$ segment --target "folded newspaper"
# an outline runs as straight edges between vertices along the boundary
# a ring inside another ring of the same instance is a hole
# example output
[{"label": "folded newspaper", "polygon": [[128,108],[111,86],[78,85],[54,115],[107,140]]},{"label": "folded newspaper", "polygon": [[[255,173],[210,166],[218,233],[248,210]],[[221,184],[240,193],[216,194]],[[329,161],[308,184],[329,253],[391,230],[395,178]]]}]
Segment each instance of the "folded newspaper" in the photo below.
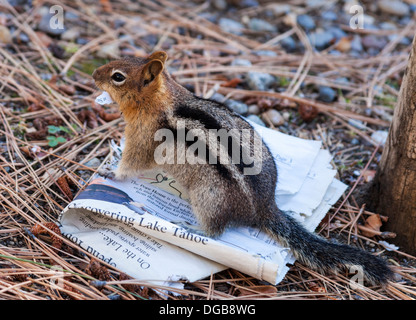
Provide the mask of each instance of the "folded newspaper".
[{"label": "folded newspaper", "polygon": [[[267,235],[254,228],[248,227],[230,228],[221,236],[215,239],[203,236],[187,199],[187,194],[174,178],[161,171],[153,171],[139,176],[135,179],[119,182],[96,175],[85,189],[65,208],[60,217],[61,233],[96,257],[137,279],[156,282],[173,286],[176,280],[196,281],[228,268],[232,268],[259,279],[275,284],[281,281],[295,260],[289,248],[284,247],[277,243]],[[308,230],[313,231],[330,209],[346,190],[346,185],[334,178],[336,171],[331,169],[329,152],[321,148],[321,142],[297,138],[251,123],[263,138],[273,155],[278,169],[279,177],[276,189],[276,200],[279,207],[300,221]],[[122,147],[113,145],[114,161],[109,165],[114,167],[121,155]]]}]

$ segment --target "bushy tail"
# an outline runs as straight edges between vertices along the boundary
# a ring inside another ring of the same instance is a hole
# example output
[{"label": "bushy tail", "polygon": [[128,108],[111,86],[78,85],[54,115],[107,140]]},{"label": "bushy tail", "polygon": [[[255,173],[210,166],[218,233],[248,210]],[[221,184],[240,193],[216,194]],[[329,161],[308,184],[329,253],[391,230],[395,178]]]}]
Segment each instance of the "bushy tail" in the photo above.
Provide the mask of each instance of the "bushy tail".
[{"label": "bushy tail", "polygon": [[296,258],[303,263],[311,268],[321,272],[336,271],[340,266],[349,267],[353,266],[358,268],[354,270],[363,270],[364,276],[370,283],[385,285],[392,276],[393,272],[384,261],[362,250],[348,245],[330,242],[316,234],[309,232],[293,218],[284,213],[279,210],[274,219],[270,219],[267,227],[268,231],[275,235],[280,243],[291,248]]}]

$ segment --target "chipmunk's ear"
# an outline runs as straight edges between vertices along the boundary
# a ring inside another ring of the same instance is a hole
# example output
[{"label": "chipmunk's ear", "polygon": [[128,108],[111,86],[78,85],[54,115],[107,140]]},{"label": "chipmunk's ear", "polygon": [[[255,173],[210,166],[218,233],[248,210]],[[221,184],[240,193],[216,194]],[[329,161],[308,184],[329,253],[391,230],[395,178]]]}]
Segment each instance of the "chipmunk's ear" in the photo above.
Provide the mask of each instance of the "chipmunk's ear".
[{"label": "chipmunk's ear", "polygon": [[148,60],[152,60],[157,59],[161,61],[163,62],[161,63],[165,63],[168,57],[167,53],[163,51],[157,51],[153,53],[148,57]]},{"label": "chipmunk's ear", "polygon": [[143,85],[146,86],[150,84],[163,70],[164,66],[162,61],[157,59],[153,59],[144,66],[143,69],[142,73]]}]

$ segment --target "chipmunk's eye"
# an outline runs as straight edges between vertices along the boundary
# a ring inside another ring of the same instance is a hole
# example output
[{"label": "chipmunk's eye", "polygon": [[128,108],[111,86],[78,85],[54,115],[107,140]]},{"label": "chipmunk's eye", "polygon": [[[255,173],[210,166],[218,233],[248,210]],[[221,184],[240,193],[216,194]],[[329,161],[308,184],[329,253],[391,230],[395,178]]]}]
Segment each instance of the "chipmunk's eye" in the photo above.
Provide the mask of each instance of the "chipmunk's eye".
[{"label": "chipmunk's eye", "polygon": [[124,75],[118,72],[115,72],[111,77],[113,81],[117,82],[118,83],[124,82],[126,78]]}]

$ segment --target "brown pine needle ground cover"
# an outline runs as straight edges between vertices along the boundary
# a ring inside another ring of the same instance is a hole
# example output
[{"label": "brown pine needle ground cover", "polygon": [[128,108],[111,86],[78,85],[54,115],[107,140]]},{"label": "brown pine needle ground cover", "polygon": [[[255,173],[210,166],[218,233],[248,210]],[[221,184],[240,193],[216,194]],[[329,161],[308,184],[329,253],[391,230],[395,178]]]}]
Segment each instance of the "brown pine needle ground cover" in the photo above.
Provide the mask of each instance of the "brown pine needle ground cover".
[{"label": "brown pine needle ground cover", "polygon": [[[154,1],[144,0],[136,2],[121,1],[35,1],[31,4],[11,6],[8,2],[0,1],[0,25],[7,28],[11,40],[0,42],[0,299],[80,299],[331,299],[412,299],[416,297],[416,277],[415,258],[400,250],[388,251],[378,241],[394,242],[394,234],[379,228],[387,219],[358,206],[353,195],[354,191],[373,177],[382,149],[370,136],[376,130],[387,130],[410,48],[401,42],[402,38],[414,35],[415,19],[396,30],[350,29],[342,23],[342,28],[352,34],[381,36],[395,34],[377,55],[352,56],[341,50],[338,56],[331,53],[334,48],[343,49],[338,41],[323,50],[315,50],[292,14],[282,15],[278,18],[279,32],[260,32],[247,29],[239,35],[228,33],[200,13],[214,11],[209,2]],[[109,141],[120,142],[124,125],[116,106],[99,106],[93,102],[97,94],[91,76],[93,70],[113,58],[130,55],[142,56],[160,48],[169,53],[168,67],[177,80],[201,96],[210,97],[215,91],[233,99],[257,106],[265,125],[301,138],[321,140],[334,157],[333,164],[338,171],[338,178],[350,186],[343,198],[332,208],[317,230],[321,235],[350,243],[381,256],[389,261],[398,276],[386,287],[355,287],[350,284],[351,273],[323,275],[296,263],[281,283],[275,287],[233,270],[227,270],[200,281],[186,284],[184,290],[172,289],[129,278],[123,272],[101,262],[61,235],[55,224],[61,211],[88,182],[91,176],[110,155]],[[38,27],[46,9],[59,4],[65,13],[65,28],[77,31],[76,37],[49,34]],[[270,91],[254,90],[247,87],[244,76],[249,72],[267,72],[281,80]],[[272,5],[260,2],[257,6],[224,12],[224,16],[242,20],[265,15]],[[316,88],[322,85],[329,86],[337,91],[339,98],[330,104],[317,100]],[[290,35],[302,44],[302,50],[287,53],[281,46],[281,41]],[[283,113],[286,123],[276,128],[265,111],[273,108]],[[301,13],[311,12],[304,1],[293,1],[292,10]],[[250,60],[251,66],[231,65],[236,58]],[[256,50],[267,50],[277,55],[258,55]],[[347,82],[336,81],[343,77],[349,78]]]}]

